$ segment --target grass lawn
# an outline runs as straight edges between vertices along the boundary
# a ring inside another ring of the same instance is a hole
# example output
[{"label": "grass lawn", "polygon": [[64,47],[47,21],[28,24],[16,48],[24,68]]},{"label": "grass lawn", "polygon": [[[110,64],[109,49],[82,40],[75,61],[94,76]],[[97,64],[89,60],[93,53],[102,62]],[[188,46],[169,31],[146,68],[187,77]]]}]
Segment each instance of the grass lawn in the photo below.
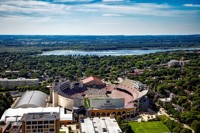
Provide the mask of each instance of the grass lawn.
[{"label": "grass lawn", "polygon": [[129,122],[129,124],[130,124],[132,128],[135,133],[162,133],[166,132],[165,133],[169,132],[169,129],[160,121],[155,121],[151,122]]}]

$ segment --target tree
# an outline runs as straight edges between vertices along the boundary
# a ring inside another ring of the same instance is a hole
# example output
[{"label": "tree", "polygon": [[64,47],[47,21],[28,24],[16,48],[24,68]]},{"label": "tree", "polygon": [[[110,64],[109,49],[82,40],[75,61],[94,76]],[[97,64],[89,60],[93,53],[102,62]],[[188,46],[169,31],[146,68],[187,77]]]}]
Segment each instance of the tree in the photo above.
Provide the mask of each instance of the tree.
[{"label": "tree", "polygon": [[179,132],[182,133],[192,133],[192,130],[185,128],[184,128]]},{"label": "tree", "polygon": [[68,128],[68,133],[72,133],[72,129],[70,125]]},{"label": "tree", "polygon": [[178,99],[177,103],[180,105],[183,105],[181,104],[186,103],[188,98],[185,96],[179,96]]},{"label": "tree", "polygon": [[123,122],[125,123],[121,123],[120,126],[121,130],[126,133],[134,133],[134,132],[131,127],[129,123],[127,122]]},{"label": "tree", "polygon": [[129,124],[128,125],[126,128],[126,131],[124,132],[129,133],[134,133],[134,132]]},{"label": "tree", "polygon": [[181,131],[181,127],[182,127],[180,123],[175,123],[175,127],[173,128],[173,132],[178,133]]},{"label": "tree", "polygon": [[188,124],[190,124],[195,118],[193,117],[197,114],[194,114],[197,112],[193,112],[189,111],[191,112],[187,111],[189,112],[182,112],[180,116],[181,123],[182,122]]},{"label": "tree", "polygon": [[27,78],[28,76],[28,71],[24,69],[20,70],[20,73],[19,73],[21,77],[23,77]]},{"label": "tree", "polygon": [[79,129],[79,124],[76,124],[76,129]]},{"label": "tree", "polygon": [[116,122],[120,125],[122,122],[122,117],[120,116],[118,116],[116,121],[118,121]]},{"label": "tree", "polygon": [[191,122],[191,127],[195,132],[196,133],[200,133],[200,122],[196,120],[193,120],[192,124]]},{"label": "tree", "polygon": [[165,94],[165,89],[167,89],[167,85],[165,84],[161,84],[157,86],[156,89],[158,93]]}]

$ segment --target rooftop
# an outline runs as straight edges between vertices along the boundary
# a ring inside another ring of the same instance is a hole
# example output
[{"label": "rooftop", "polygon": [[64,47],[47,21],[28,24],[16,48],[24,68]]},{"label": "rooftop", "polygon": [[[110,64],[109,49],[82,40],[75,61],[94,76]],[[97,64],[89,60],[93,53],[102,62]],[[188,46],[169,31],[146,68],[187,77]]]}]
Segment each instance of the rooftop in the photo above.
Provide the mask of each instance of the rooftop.
[{"label": "rooftop", "polygon": [[57,112],[40,112],[38,113],[28,113],[23,115],[21,119],[23,121],[29,121],[38,120],[36,121],[41,120],[52,120],[59,119],[59,113]]},{"label": "rooftop", "polygon": [[4,78],[0,78],[0,81],[36,81],[40,80],[36,78],[37,79],[32,79],[22,78],[12,79]]},{"label": "rooftop", "polygon": [[46,100],[48,96],[48,95],[40,91],[26,91],[19,100],[16,105],[15,108],[20,108],[35,107],[46,107],[47,102],[46,101]]},{"label": "rooftop", "polygon": [[97,133],[95,132],[102,133],[122,133],[122,132],[118,124],[115,119],[116,118],[104,117],[100,117],[102,118],[96,117],[92,118],[84,118],[80,120],[82,121],[80,121],[82,133]]},{"label": "rooftop", "polygon": [[72,117],[72,113],[70,112],[65,113],[65,109],[64,108],[56,107],[48,107],[44,108],[40,107],[38,108],[19,108],[15,109],[11,108],[7,109],[3,114],[0,120],[1,121],[3,121],[7,123],[7,122],[20,121],[22,117],[24,114],[33,113],[39,114],[42,113],[52,113],[50,112],[55,113],[59,113],[60,117],[59,115],[60,120],[70,120],[74,119]]},{"label": "rooftop", "polygon": [[91,76],[87,78],[83,80],[82,79],[83,84],[86,84],[92,81],[94,81],[104,84],[102,80],[99,78],[92,76]]}]

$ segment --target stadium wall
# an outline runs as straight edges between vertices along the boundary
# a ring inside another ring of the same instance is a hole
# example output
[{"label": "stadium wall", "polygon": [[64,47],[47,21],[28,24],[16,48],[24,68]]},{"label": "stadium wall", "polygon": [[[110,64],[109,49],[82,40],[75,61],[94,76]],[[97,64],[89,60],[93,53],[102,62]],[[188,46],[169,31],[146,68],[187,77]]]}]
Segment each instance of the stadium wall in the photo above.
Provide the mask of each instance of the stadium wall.
[{"label": "stadium wall", "polygon": [[90,101],[90,106],[91,108],[102,109],[113,109],[120,108],[124,108],[124,102],[125,102],[124,98],[116,98],[118,99],[112,98],[91,98]]}]

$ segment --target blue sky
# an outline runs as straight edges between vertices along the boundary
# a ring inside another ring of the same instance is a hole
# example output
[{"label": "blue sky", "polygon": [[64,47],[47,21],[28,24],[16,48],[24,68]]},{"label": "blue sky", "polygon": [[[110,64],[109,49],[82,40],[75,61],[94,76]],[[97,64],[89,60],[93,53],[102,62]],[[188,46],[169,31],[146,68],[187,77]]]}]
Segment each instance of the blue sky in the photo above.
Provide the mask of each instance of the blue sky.
[{"label": "blue sky", "polygon": [[200,0],[151,0],[153,1],[145,0],[0,0],[0,34],[31,34],[64,35],[158,35],[181,34],[200,34]]}]

